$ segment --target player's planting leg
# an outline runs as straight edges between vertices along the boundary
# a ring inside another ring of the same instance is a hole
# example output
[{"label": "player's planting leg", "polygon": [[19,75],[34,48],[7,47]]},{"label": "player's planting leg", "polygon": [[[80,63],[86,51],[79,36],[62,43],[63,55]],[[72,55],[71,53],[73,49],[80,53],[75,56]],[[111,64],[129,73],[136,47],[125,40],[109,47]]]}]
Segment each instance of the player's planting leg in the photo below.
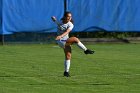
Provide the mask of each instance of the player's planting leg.
[{"label": "player's planting leg", "polygon": [[69,70],[70,70],[70,66],[71,52],[71,47],[69,46],[65,46],[64,53],[65,51],[65,58],[64,65],[65,71],[64,72],[64,76],[69,77],[70,77]]},{"label": "player's planting leg", "polygon": [[69,77],[70,76],[69,72],[70,66],[70,60],[65,60],[64,63],[65,72],[64,70],[64,76]]}]

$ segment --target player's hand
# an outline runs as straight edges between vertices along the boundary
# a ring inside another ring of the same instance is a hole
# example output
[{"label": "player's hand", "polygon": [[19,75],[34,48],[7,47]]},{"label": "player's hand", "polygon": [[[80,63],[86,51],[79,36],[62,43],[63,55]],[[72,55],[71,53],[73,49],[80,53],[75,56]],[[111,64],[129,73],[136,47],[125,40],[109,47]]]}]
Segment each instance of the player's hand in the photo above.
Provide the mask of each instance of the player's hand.
[{"label": "player's hand", "polygon": [[55,16],[52,16],[51,18],[55,23],[56,19]]},{"label": "player's hand", "polygon": [[55,40],[60,40],[62,37],[61,36],[57,36]]}]

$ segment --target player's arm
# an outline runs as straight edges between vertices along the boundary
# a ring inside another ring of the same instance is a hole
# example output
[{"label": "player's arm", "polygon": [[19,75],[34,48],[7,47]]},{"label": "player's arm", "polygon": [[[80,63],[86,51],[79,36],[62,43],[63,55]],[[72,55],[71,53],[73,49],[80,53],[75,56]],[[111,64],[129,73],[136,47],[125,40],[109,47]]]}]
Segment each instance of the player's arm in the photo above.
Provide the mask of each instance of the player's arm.
[{"label": "player's arm", "polygon": [[71,32],[74,26],[72,23],[70,24],[69,25],[69,26],[67,30],[62,34],[56,37],[56,40],[59,40],[60,39]]},{"label": "player's arm", "polygon": [[65,35],[69,34],[72,29],[70,29],[68,28],[64,33],[56,37],[56,40],[58,40],[65,36]]},{"label": "player's arm", "polygon": [[60,28],[60,24],[54,16],[51,17],[51,18],[53,22],[55,22]]},{"label": "player's arm", "polygon": [[54,16],[51,17],[51,18],[53,22],[55,22],[57,25],[59,30],[64,30],[64,29]]}]

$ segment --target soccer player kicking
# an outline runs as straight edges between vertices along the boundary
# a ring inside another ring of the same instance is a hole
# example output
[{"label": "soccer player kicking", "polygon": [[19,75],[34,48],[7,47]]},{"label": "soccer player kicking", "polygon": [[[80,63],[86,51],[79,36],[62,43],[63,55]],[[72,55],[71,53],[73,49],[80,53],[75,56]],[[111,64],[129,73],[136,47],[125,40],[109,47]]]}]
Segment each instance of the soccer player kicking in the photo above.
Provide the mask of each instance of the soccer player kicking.
[{"label": "soccer player kicking", "polygon": [[65,12],[65,13],[62,19],[61,18],[61,23],[58,22],[54,16],[52,17],[51,17],[53,21],[57,24],[58,28],[56,40],[58,44],[61,48],[63,48],[65,55],[64,68],[65,66],[64,76],[69,77],[70,77],[69,69],[70,69],[71,52],[71,45],[74,43],[76,43],[78,47],[82,49],[83,50],[85,54],[92,54],[95,52],[91,50],[86,48],[80,41],[77,37],[69,37],[69,34],[72,30],[74,26],[73,23],[72,16],[71,12]]}]

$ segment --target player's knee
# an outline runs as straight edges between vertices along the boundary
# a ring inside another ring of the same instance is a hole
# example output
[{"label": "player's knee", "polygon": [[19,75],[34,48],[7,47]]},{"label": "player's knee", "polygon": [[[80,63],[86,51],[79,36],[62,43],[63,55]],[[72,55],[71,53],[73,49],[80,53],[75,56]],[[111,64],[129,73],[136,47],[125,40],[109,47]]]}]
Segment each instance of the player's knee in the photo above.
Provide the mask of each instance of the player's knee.
[{"label": "player's knee", "polygon": [[66,42],[65,46],[67,47],[68,46],[72,45],[72,43]]},{"label": "player's knee", "polygon": [[79,41],[80,41],[77,37],[73,37],[77,44]]}]

